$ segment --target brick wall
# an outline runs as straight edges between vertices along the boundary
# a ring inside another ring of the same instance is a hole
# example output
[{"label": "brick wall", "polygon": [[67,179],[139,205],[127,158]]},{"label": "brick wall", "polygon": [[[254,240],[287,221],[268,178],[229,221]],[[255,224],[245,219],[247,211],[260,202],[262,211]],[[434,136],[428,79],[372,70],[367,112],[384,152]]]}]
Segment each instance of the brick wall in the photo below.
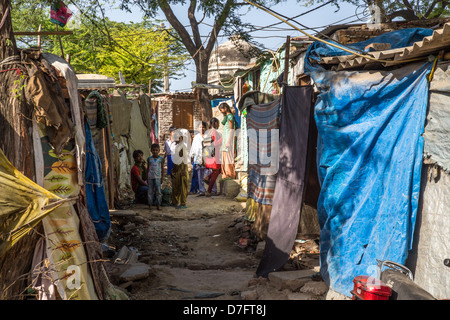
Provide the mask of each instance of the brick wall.
[{"label": "brick wall", "polygon": [[162,151],[164,147],[164,142],[167,138],[166,134],[168,134],[170,126],[172,126],[173,113],[172,112],[172,100],[167,97],[163,97],[160,99],[158,99],[158,116],[159,134],[158,132],[159,143],[161,147]]},{"label": "brick wall", "polygon": [[164,148],[164,142],[168,137],[169,129],[173,123],[173,108],[174,100],[182,100],[193,101],[193,113],[194,129],[198,123],[202,121],[202,115],[199,103],[195,99],[195,95],[191,94],[167,94],[165,95],[158,95],[152,98],[153,101],[157,101],[158,105],[158,113],[159,135],[159,142],[162,149]]},{"label": "brick wall", "polygon": [[389,29],[376,30],[362,29],[356,29],[348,28],[350,29],[339,30],[334,34],[332,38],[336,41],[343,44],[348,44],[355,43],[367,40],[387,32],[394,31]]}]

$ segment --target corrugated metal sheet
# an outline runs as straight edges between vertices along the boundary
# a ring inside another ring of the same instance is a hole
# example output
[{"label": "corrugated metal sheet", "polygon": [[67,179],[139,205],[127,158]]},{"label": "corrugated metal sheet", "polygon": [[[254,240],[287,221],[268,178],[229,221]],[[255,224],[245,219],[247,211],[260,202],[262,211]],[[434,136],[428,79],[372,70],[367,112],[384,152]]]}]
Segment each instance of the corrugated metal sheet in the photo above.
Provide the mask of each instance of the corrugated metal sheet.
[{"label": "corrugated metal sheet", "polygon": [[[421,57],[425,57],[431,54],[436,54],[441,50],[450,49],[450,23],[446,23],[442,29],[435,30],[431,36],[425,37],[422,41],[416,42],[411,46],[402,48],[379,51],[371,52],[369,53],[373,58],[381,60],[391,60],[391,62],[382,62],[382,66],[390,66],[402,63],[407,60]],[[379,63],[373,60],[366,58],[353,55],[344,55],[346,56],[326,57],[322,58],[321,64],[334,65],[331,69],[336,71],[360,67],[365,65]]]},{"label": "corrugated metal sheet", "polygon": [[107,89],[116,87],[115,83],[115,79],[110,77],[105,76],[96,74],[77,74],[78,84],[78,88],[81,89],[87,89],[91,90],[100,89]]}]

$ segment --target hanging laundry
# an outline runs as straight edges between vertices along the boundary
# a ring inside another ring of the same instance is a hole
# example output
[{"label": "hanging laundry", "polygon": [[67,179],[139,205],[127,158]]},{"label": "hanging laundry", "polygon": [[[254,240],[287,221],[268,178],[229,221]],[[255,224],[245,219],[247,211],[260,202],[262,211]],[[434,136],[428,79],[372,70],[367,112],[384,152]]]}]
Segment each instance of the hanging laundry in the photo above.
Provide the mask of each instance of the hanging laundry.
[{"label": "hanging laundry", "polygon": [[102,95],[99,92],[94,90],[90,93],[86,99],[86,107],[87,111],[88,121],[92,129],[96,128],[101,129],[106,128],[108,124],[107,115]]},{"label": "hanging laundry", "polygon": [[312,106],[312,86],[306,86],[285,87],[280,123],[279,160],[279,169],[276,179],[276,185],[273,197],[265,249],[256,273],[259,276],[267,277],[270,272],[278,270],[287,262],[296,237],[302,204],[305,185],[308,149],[308,138]]},{"label": "hanging laundry", "polygon": [[70,9],[61,1],[56,1],[52,3],[51,8],[51,22],[56,24],[62,27],[64,27],[70,19],[72,15],[72,13]]},{"label": "hanging laundry", "polygon": [[111,223],[108,206],[104,190],[104,185],[102,175],[102,166],[99,155],[96,151],[89,124],[86,121],[85,125],[86,145],[86,162],[85,166],[86,170],[85,178],[86,182],[86,190],[87,208],[96,229],[98,237],[100,241],[105,240],[108,238],[110,231]]}]

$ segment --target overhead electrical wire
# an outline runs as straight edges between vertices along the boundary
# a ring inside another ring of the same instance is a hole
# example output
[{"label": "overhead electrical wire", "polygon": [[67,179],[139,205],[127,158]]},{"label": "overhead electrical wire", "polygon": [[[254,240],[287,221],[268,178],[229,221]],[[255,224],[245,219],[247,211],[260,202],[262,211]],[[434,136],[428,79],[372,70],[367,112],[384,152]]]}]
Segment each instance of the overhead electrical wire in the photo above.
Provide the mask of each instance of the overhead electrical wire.
[{"label": "overhead electrical wire", "polygon": [[[331,0],[321,5],[311,9],[298,15],[288,19],[288,20],[292,20],[307,14],[319,9],[335,1],[333,0]],[[260,30],[271,27],[277,25],[284,23],[281,21],[267,26],[265,27],[261,27],[258,29],[252,30],[248,32],[251,32],[260,31]]]},{"label": "overhead electrical wire", "polygon": [[[253,3],[248,0],[243,0],[246,2],[270,14],[284,22],[302,33],[312,39],[326,44],[357,56],[365,58],[373,61],[385,63],[391,63],[391,60],[386,60],[378,59],[366,54],[363,54],[352,48],[349,48],[341,44],[333,43],[322,39],[310,34],[303,30],[293,25],[281,16],[281,15],[276,13],[272,10],[264,7],[258,4]],[[414,59],[402,60],[402,63],[422,60],[425,58],[416,58]]]}]

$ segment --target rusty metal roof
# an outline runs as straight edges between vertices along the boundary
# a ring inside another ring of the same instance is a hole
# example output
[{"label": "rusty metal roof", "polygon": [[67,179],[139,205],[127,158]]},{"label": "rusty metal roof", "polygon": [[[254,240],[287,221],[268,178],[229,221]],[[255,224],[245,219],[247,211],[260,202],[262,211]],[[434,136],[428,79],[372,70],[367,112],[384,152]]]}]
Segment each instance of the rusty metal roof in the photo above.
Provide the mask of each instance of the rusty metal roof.
[{"label": "rusty metal roof", "polygon": [[[370,52],[366,54],[369,55],[376,59],[383,60],[390,60],[390,62],[382,62],[382,66],[390,66],[402,63],[408,60],[427,56],[433,54],[437,54],[440,50],[450,49],[450,22],[448,22],[440,29],[435,30],[431,36],[424,37],[422,41],[415,42],[412,46],[394,49]],[[367,65],[379,63],[379,62],[367,58],[354,55],[343,55],[345,56],[326,57],[322,58],[320,63],[329,65],[333,65],[331,69],[336,71],[361,67]]]}]

